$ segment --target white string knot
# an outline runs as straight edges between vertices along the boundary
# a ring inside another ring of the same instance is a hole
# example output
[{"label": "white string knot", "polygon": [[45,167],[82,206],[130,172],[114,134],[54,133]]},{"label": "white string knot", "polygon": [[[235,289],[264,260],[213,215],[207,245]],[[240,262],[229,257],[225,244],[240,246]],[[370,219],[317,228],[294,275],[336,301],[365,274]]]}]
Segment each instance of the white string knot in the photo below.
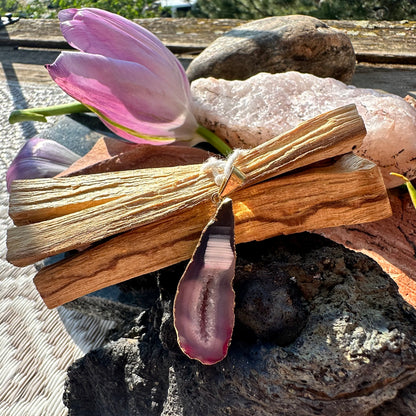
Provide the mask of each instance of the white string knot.
[{"label": "white string knot", "polygon": [[247,149],[234,149],[232,153],[225,159],[214,157],[209,158],[202,164],[201,169],[202,172],[211,173],[214,181],[217,186],[221,186],[226,179],[230,176],[233,168],[234,163],[239,156],[247,152]]}]

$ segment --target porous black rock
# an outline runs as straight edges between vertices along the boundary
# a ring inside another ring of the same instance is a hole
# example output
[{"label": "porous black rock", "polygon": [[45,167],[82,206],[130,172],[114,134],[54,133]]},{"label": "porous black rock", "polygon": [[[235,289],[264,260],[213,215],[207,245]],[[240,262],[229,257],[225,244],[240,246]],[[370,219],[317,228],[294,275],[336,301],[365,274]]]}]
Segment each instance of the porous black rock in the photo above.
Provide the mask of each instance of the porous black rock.
[{"label": "porous black rock", "polygon": [[[234,286],[237,294],[236,299],[236,331],[243,330],[246,337],[250,336],[255,337],[263,341],[269,341],[281,346],[287,345],[296,339],[302,329],[307,317],[307,305],[303,301],[299,290],[288,274],[281,270],[272,268],[264,264],[256,264],[255,260],[237,268],[238,277]],[[243,262],[248,258],[243,258]]]},{"label": "porous black rock", "polygon": [[[235,280],[236,300],[236,325],[228,356],[216,365],[206,366],[187,358],[178,348],[172,320],[172,306],[178,280],[185,265],[176,265],[154,274],[154,283],[161,293],[155,304],[146,307],[107,345],[86,355],[69,367],[64,400],[71,416],[150,415],[198,416],[203,415],[267,416],[276,414],[302,416],[321,415],[387,416],[398,399],[402,410],[414,396],[414,384],[416,380],[416,312],[399,295],[394,281],[371,259],[316,235],[307,233],[239,245]],[[243,312],[252,300],[259,305],[259,311]],[[132,288],[140,285],[140,277],[131,281]],[[266,315],[275,316],[275,324]],[[282,336],[286,330],[290,333],[289,337]]]},{"label": "porous black rock", "polygon": [[275,16],[249,22],[231,30],[218,38],[191,62],[187,70],[188,78],[192,81],[198,78],[214,77],[218,79],[237,80],[244,80],[260,72],[275,73],[293,71],[309,73],[321,77],[330,77],[346,82],[350,81],[354,73],[356,60],[355,55],[351,42],[346,34],[330,27],[325,23],[311,16],[294,15],[290,16]]}]

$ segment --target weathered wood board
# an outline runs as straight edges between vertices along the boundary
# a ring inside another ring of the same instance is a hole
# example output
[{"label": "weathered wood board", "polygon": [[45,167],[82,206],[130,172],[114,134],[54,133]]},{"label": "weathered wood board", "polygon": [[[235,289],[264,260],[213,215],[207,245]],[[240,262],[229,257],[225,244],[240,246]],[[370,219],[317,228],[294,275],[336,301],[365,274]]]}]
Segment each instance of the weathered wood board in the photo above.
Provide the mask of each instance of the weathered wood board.
[{"label": "weathered wood board", "polygon": [[[351,39],[359,62],[372,62],[416,64],[416,22],[398,22],[344,21],[330,20],[326,22],[329,26],[345,32]],[[245,22],[244,20],[230,19],[161,18],[137,19],[136,21],[151,31],[176,53],[198,53],[214,40],[227,31]],[[18,22],[0,29],[0,46],[65,49],[69,48],[61,34],[57,19],[22,19]]]},{"label": "weathered wood board", "polygon": [[[416,68],[416,22],[327,21],[328,25],[344,32],[350,37],[356,53],[358,63],[355,75],[351,83],[356,86],[380,89],[402,96],[416,91],[416,81],[414,75]],[[0,28],[0,79],[24,82],[52,82],[43,66],[54,61],[59,51],[68,47],[60,32],[58,21],[54,19],[21,19],[19,22]],[[199,53],[213,41],[227,31],[246,21],[235,19],[176,19],[157,18],[153,19],[138,19],[137,21],[158,36],[181,60],[185,66]]]}]

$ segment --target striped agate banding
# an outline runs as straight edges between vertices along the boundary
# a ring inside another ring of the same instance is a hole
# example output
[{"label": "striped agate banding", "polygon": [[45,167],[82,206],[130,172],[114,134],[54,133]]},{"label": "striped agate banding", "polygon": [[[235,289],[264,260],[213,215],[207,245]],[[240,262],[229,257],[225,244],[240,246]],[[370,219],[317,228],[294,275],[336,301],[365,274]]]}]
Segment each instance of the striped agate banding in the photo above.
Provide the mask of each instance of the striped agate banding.
[{"label": "striped agate banding", "polygon": [[232,282],[234,277],[236,260],[234,234],[234,218],[231,199],[227,198],[221,202],[215,215],[202,232],[201,237],[193,255],[179,283],[174,303],[174,322],[180,348],[188,357],[198,360],[204,364],[214,364],[220,361],[226,356],[231,339],[234,323],[234,306],[235,294],[232,287]]}]

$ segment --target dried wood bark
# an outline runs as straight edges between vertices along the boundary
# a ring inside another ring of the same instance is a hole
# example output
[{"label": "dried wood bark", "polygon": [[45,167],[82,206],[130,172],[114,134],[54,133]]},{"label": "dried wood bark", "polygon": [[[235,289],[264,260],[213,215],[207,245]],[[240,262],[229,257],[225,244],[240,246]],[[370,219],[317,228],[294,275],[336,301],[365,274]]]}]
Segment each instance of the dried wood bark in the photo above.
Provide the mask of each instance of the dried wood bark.
[{"label": "dried wood bark", "polygon": [[90,151],[67,169],[56,176],[58,177],[75,176],[100,173],[149,168],[154,168],[203,163],[210,156],[209,152],[194,147],[170,145],[166,146],[156,146],[148,144],[138,144],[127,142],[123,142],[117,139],[106,137],[102,137],[96,143]]}]

